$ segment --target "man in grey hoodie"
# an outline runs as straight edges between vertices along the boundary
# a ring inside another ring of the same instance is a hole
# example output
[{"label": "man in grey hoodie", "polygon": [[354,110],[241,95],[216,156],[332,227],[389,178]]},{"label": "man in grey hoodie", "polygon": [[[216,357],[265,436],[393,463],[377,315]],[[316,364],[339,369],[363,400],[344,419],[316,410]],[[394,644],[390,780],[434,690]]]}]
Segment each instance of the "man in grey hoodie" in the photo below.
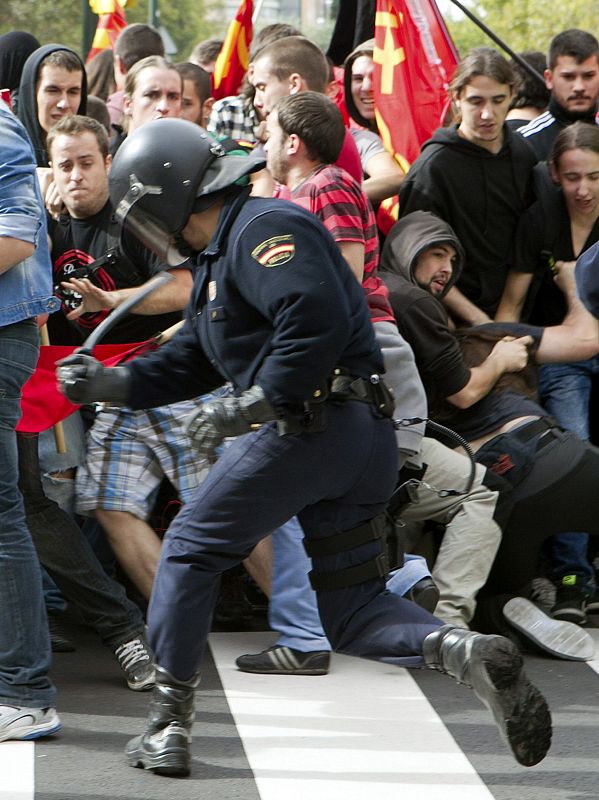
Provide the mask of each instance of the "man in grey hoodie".
[{"label": "man in grey hoodie", "polygon": [[[483,326],[482,330],[502,329],[503,336],[495,343],[487,357],[474,367],[467,364],[456,336],[450,329],[447,312],[440,301],[459,278],[464,258],[461,243],[450,225],[429,212],[417,211],[402,218],[390,231],[381,258],[381,276],[388,287],[391,303],[401,334],[412,347],[433,416],[441,409],[445,411],[446,424],[460,433],[477,453],[477,460],[487,464],[481,455],[485,445],[501,435],[529,445],[533,464],[543,465],[537,453],[555,438],[559,440],[562,434],[533,399],[515,390],[496,391],[497,381],[507,373],[519,372],[527,366],[531,348],[531,359],[538,363],[586,357],[598,347],[597,327],[575,296],[573,276],[566,273],[559,284],[567,297],[570,312],[562,325],[545,328],[515,324]],[[507,633],[505,619],[546,650],[558,656],[584,660],[593,656],[594,649],[589,638],[576,626],[546,617],[523,598],[514,598],[506,604],[494,602],[490,625]],[[490,547],[467,536],[459,544],[462,561],[473,562],[478,577],[485,584],[485,570],[498,573],[497,565],[506,549],[506,535],[511,544],[517,539],[514,508],[523,514],[536,494],[533,490],[522,495],[523,479],[511,480],[510,469],[516,475],[512,443],[508,447],[504,469],[496,471],[494,463],[483,478],[485,483],[494,477],[491,470],[514,487],[514,497],[504,493],[498,506],[505,535],[497,556]],[[530,553],[535,554],[533,539],[547,534],[550,526],[545,523],[529,531],[527,542],[529,557],[519,554],[509,567],[513,585],[524,586],[531,577]],[[577,458],[587,457],[584,445],[573,443]],[[475,624],[481,630],[480,602]],[[551,470],[543,469],[543,480],[551,479]],[[502,572],[503,591],[507,592],[505,567]],[[432,573],[438,584],[439,564]],[[558,466],[567,466],[562,458]]]}]

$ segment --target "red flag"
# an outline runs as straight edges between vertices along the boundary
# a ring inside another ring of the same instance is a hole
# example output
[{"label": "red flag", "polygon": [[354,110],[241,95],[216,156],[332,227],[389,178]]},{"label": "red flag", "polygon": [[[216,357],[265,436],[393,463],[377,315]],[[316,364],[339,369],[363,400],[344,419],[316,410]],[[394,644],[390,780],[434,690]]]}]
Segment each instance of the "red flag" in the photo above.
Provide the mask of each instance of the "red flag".
[{"label": "red flag", "polygon": [[[26,383],[23,388],[21,403],[22,417],[17,426],[18,431],[30,433],[40,432],[51,427],[71,414],[78,406],[72,404],[58,391],[55,372],[57,361],[73,353],[76,348],[72,346],[49,345],[41,347],[36,371]],[[133,357],[156,347],[155,339],[139,344],[98,345],[94,350],[94,356],[108,366],[124,363]]]},{"label": "red flag", "polygon": [[[458,62],[458,53],[434,0],[378,0],[375,22],[374,79],[375,111],[378,130],[388,151],[392,153],[405,173],[419,154],[421,146],[443,122],[450,105],[448,86]],[[382,204],[378,219],[380,227],[385,231],[397,220],[398,198],[390,198]]]},{"label": "red flag", "polygon": [[123,7],[127,4],[127,0],[89,0],[90,7],[93,12],[99,15],[99,19],[91,48],[87,57],[87,63],[100,52],[113,47],[115,41],[122,29],[126,27],[127,23]]},{"label": "red flag", "polygon": [[374,88],[377,126],[386,145],[406,171],[418,155],[422,144],[441,125],[450,105],[448,85],[458,61],[457,53],[433,0],[377,0],[377,10],[375,22]]},{"label": "red flag", "polygon": [[242,0],[235,18],[230,24],[223,45],[215,63],[215,67],[212,77],[212,96],[217,99],[237,94],[239,88],[249,65],[249,49],[252,38],[253,27],[252,22],[253,4],[252,0]]}]

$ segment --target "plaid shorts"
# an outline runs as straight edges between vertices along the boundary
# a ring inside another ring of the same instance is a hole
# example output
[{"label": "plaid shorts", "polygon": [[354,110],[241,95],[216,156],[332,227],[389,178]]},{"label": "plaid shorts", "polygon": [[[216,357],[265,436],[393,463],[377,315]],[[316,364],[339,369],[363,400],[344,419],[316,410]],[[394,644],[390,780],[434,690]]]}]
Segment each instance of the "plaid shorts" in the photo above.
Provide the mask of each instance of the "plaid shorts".
[{"label": "plaid shorts", "polygon": [[181,501],[185,503],[206,477],[209,466],[207,462],[199,461],[183,428],[184,417],[196,408],[199,403],[212,397],[208,395],[204,397],[147,410],[134,411],[126,408],[110,408],[100,411],[87,436],[86,463],[78,468],[76,482],[76,512],[86,514],[98,508],[115,511],[125,511],[145,521],[149,518],[162,478],[166,476],[178,492]]}]

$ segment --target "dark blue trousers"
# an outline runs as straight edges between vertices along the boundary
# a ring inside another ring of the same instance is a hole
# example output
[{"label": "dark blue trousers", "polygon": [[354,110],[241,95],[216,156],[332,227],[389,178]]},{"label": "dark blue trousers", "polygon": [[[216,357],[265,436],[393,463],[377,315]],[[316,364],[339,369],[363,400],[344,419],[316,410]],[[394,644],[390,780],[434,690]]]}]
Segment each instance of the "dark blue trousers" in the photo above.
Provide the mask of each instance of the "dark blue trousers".
[{"label": "dark blue trousers", "polygon": [[[391,421],[380,418],[371,406],[356,401],[341,405],[327,404],[328,424],[324,433],[279,436],[273,424],[241,438],[226,449],[200,488],[175,519],[165,536],[148,614],[149,639],[156,656],[156,663],[181,680],[188,680],[198,669],[210,627],[221,573],[244,559],[259,541],[296,514],[299,518],[307,539],[322,539],[357,526],[381,513],[394,488],[397,474],[397,449]],[[443,624],[438,619],[408,601],[386,591],[383,576],[342,590],[319,592],[318,601],[323,627],[334,649],[344,653],[406,666],[422,666],[422,639]],[[337,555],[313,559],[315,572],[338,570],[369,561],[382,551],[381,542],[373,542]]]}]

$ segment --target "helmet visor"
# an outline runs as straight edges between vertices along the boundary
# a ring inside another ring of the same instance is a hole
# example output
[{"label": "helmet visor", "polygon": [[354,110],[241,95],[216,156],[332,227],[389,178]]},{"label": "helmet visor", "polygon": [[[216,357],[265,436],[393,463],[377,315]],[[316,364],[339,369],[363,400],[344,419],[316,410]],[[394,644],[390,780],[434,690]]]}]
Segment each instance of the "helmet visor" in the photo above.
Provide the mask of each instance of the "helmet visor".
[{"label": "helmet visor", "polygon": [[189,253],[185,254],[174,244],[173,237],[160,222],[133,205],[122,222],[125,229],[135,236],[141,243],[163,261],[173,268],[179,266],[189,259]]}]

